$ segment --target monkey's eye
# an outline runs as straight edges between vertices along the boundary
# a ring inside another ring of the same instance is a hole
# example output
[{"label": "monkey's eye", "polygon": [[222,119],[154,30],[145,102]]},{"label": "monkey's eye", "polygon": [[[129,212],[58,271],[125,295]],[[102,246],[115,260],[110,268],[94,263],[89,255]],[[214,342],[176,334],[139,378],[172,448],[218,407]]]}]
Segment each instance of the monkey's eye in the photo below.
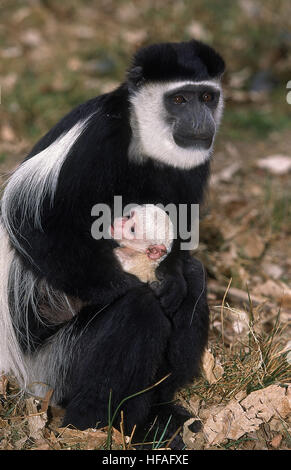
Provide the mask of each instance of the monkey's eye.
[{"label": "monkey's eye", "polygon": [[174,104],[181,104],[186,102],[185,98],[181,95],[177,95],[173,97],[173,100]]},{"label": "monkey's eye", "polygon": [[204,92],[201,97],[203,102],[209,102],[213,100],[213,94],[209,92]]}]

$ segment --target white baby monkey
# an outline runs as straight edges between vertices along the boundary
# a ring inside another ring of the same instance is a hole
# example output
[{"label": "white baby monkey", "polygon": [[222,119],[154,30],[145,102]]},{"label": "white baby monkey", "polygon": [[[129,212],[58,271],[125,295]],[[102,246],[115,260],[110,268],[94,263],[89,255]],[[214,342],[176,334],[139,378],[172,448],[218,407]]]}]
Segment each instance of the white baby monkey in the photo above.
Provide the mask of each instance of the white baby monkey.
[{"label": "white baby monkey", "polygon": [[120,247],[113,249],[124,271],[135,275],[143,282],[149,282],[156,281],[155,270],[159,264],[167,255],[171,250],[174,237],[174,227],[169,217],[164,210],[153,204],[140,205],[133,208],[128,217],[120,217],[115,219],[111,228],[111,236],[119,243]]}]

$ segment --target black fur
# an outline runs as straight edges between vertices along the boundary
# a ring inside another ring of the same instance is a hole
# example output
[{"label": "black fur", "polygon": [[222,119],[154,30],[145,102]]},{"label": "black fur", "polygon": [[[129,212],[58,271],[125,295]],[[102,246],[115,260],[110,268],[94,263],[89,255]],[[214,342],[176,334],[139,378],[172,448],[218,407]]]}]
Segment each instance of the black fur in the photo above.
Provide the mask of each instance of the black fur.
[{"label": "black fur", "polygon": [[[71,359],[71,366],[66,379],[68,388],[62,404],[66,407],[64,425],[72,423],[82,430],[89,426],[104,425],[108,424],[108,410],[110,390],[112,391],[112,415],[122,399],[138,392],[154,384],[167,375],[171,374],[166,380],[156,387],[124,403],[121,408],[124,412],[126,431],[130,433],[134,425],[138,425],[138,435],[147,434],[143,425],[150,416],[153,421],[156,414],[160,416],[160,430],[175,408],[169,405],[177,389],[191,382],[199,373],[201,355],[207,341],[208,321],[208,309],[205,289],[204,293],[205,274],[201,263],[194,259],[183,260],[183,271],[189,291],[177,312],[172,318],[168,318],[151,288],[145,285],[133,289],[94,318],[94,314],[99,311],[97,306],[85,307],[73,323],[72,340],[90,322],[85,334],[79,336],[78,345]],[[168,434],[175,431],[177,426],[177,418],[173,415]],[[193,314],[194,305],[202,291],[203,293]],[[117,427],[120,420],[120,412],[115,421]]]},{"label": "black fur", "polygon": [[180,79],[181,80],[188,79],[198,81],[219,77],[223,74],[225,67],[223,59],[209,46],[199,41],[193,40],[188,42],[156,44],[140,49],[133,58],[132,67],[128,73],[129,81],[138,86],[146,81],[156,81],[160,82]]},{"label": "black fur", "polygon": [[[201,202],[209,171],[209,162],[191,170],[182,170],[167,166],[157,168],[154,161],[149,160],[143,165],[138,165],[128,160],[127,152],[131,134],[129,122],[128,89],[124,85],[112,93],[98,97],[72,111],[35,146],[28,158],[38,153],[45,148],[66,130],[70,128],[80,120],[92,114],[92,118],[86,130],[73,147],[62,168],[53,207],[47,202],[42,218],[43,232],[32,229],[32,220],[22,220],[21,225],[17,220],[15,224],[18,228],[18,237],[29,256],[33,259],[35,264],[28,266],[39,276],[44,276],[51,285],[58,289],[87,301],[106,303],[114,299],[136,284],[135,280],[129,275],[120,271],[112,252],[115,243],[110,240],[93,240],[90,230],[92,224],[91,209],[96,203],[101,202],[113,207],[113,195],[122,195],[124,205],[134,202],[138,204],[153,203],[197,204]],[[164,264],[170,264],[171,254]],[[120,118],[113,117],[119,111]],[[178,298],[180,289],[176,289]]]},{"label": "black fur", "polygon": [[[48,284],[87,303],[74,319],[60,326],[56,320],[56,330],[70,331],[72,338],[79,338],[74,349],[70,351],[70,367],[65,373],[65,387],[62,404],[66,407],[65,424],[72,424],[82,429],[98,424],[107,425],[109,393],[112,389],[112,410],[116,409],[122,399],[151,385],[169,373],[170,377],[159,386],[126,402],[123,407],[128,431],[137,423],[142,430],[145,422],[160,409],[151,405],[172,401],[178,388],[192,381],[198,373],[201,355],[207,341],[208,311],[204,281],[204,271],[199,262],[190,259],[188,253],[179,251],[179,241],[157,271],[162,283],[155,289],[143,284],[134,277],[121,270],[111,250],[116,244],[110,240],[94,240],[89,232],[92,224],[91,209],[98,202],[106,203],[112,207],[114,195],[122,195],[124,205],[131,203],[193,204],[201,203],[209,172],[208,162],[190,170],[183,170],[156,163],[149,158],[141,165],[128,160],[128,149],[132,133],[130,125],[129,96],[133,89],[147,81],[182,79],[207,80],[221,75],[224,68],[223,59],[212,49],[196,40],[185,43],[154,45],[139,51],[135,57],[126,82],[113,92],[95,98],[79,106],[67,115],[36,144],[27,158],[34,156],[82,119],[91,117],[86,128],[71,150],[61,170],[53,206],[45,199],[42,215],[42,231],[33,227],[33,213],[24,217],[20,210],[11,216],[18,230],[15,235],[29,256],[19,254],[26,269],[32,270],[38,279],[45,279]],[[28,316],[30,334],[39,348],[53,334],[52,325],[47,328],[35,320],[31,311]],[[110,305],[99,315],[95,316],[97,310],[106,304]],[[191,324],[192,311],[197,300],[196,310]],[[172,413],[165,408],[160,416]],[[172,418],[173,429],[177,426]]]}]

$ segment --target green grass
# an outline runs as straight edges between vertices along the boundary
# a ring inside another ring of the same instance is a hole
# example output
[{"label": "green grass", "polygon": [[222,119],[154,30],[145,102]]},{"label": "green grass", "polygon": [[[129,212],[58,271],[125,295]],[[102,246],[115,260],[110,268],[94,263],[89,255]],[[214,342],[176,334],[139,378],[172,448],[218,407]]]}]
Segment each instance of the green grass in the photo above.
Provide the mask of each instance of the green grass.
[{"label": "green grass", "polygon": [[266,387],[273,384],[286,383],[291,381],[291,368],[286,359],[287,353],[280,354],[279,351],[283,348],[280,344],[280,339],[282,336],[282,327],[279,321],[279,314],[277,315],[277,321],[269,334],[259,334],[254,331],[254,326],[252,320],[250,320],[250,333],[247,345],[247,339],[243,341],[232,345],[232,351],[224,349],[221,344],[212,342],[212,348],[215,356],[219,358],[224,369],[223,377],[217,382],[211,385],[203,378],[199,379],[191,388],[191,393],[201,398],[205,401],[206,405],[211,404],[214,398],[216,403],[230,401],[239,391],[246,391],[248,394],[252,392]]},{"label": "green grass", "polygon": [[243,109],[235,108],[232,107],[228,108],[226,106],[225,114],[223,120],[222,132],[224,136],[235,140],[245,138],[249,139],[266,138],[271,132],[284,130],[287,128],[291,127],[291,108],[289,114],[281,113],[270,111],[262,111],[251,107]]},{"label": "green grass", "polygon": [[[12,90],[3,90],[3,100],[0,113],[10,113],[17,134],[32,144],[74,106],[100,93],[97,82],[105,83],[112,80],[121,81],[128,66],[129,58],[140,44],[127,43],[124,34],[131,30],[146,31],[145,44],[160,41],[177,41],[190,39],[189,26],[196,21],[207,33],[209,40],[224,56],[227,65],[226,78],[245,67],[250,68],[250,79],[258,70],[258,55],[263,62],[265,57],[270,55],[270,47],[275,53],[282,48],[282,35],[289,30],[288,1],[278,0],[275,7],[271,0],[265,0],[263,9],[257,15],[249,16],[239,4],[230,0],[206,0],[171,2],[157,2],[150,0],[136,5],[140,14],[122,23],[115,11],[129,6],[130,2],[126,0],[106,5],[98,0],[69,1],[43,0],[36,6],[20,0],[13,2],[4,0],[1,16],[4,26],[0,32],[0,41],[3,48],[12,46],[23,47],[21,35],[30,29],[38,30],[44,42],[50,47],[52,55],[39,61],[30,57],[31,49],[25,45],[19,57],[2,60],[0,64],[0,78],[13,71],[17,73],[18,81]],[[259,104],[242,106],[236,103],[227,104],[224,121],[221,131],[222,136],[235,139],[248,138],[263,138],[274,130],[282,130],[289,126],[291,107],[286,105],[286,90],[285,82],[287,71],[281,70],[276,75],[279,85],[269,98],[268,109],[264,111]],[[96,32],[96,36],[79,39],[75,36],[75,31],[80,25]],[[73,57],[81,60],[81,68],[73,71],[68,66],[68,60]],[[15,23],[15,16],[25,7],[30,11],[19,23]],[[52,34],[46,30],[49,18],[58,28],[58,34]],[[96,88],[87,88],[87,80],[96,80]],[[62,88],[57,90],[53,83],[58,76]],[[93,13],[82,16],[84,9]],[[93,69],[87,66],[92,61]],[[94,71],[94,61],[98,65]]]},{"label": "green grass", "polygon": [[222,448],[223,448],[226,450],[233,448],[236,450],[237,449],[239,449],[240,444],[242,444],[244,442],[254,441],[257,439],[249,437],[242,437],[236,440],[227,440],[229,441],[225,444],[222,444]]},{"label": "green grass", "polygon": [[0,164],[4,162],[5,162],[5,159],[6,161],[8,155],[6,154],[8,153],[2,152],[0,154]]},{"label": "green grass", "polygon": [[262,208],[262,220],[264,220],[265,225],[269,227],[273,233],[277,233],[282,230],[290,231],[291,223],[291,197],[289,185],[282,185],[272,177],[268,175],[265,180]]}]

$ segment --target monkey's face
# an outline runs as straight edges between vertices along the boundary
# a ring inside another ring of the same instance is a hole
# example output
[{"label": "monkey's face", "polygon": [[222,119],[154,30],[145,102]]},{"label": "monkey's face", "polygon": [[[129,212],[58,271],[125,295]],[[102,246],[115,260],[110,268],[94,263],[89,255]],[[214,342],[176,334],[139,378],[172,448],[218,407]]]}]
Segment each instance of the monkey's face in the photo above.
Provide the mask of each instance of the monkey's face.
[{"label": "monkey's face", "polygon": [[116,218],[111,229],[111,234],[114,239],[118,241],[121,247],[125,248],[126,252],[119,252],[119,255],[126,258],[131,257],[133,253],[140,252],[145,253],[150,260],[157,262],[168,253],[165,245],[156,243],[151,244],[146,237],[146,234],[142,228],[142,215],[137,211],[131,211],[131,214],[127,217]]},{"label": "monkey's face", "polygon": [[[137,206],[131,210],[128,216],[115,218],[111,230],[111,236],[118,242],[120,246],[129,248],[135,251],[146,253],[152,259],[157,259],[157,254],[159,258],[165,255],[170,250],[174,234],[172,224],[169,217],[165,211],[154,205],[147,204],[142,206]],[[154,247],[158,248],[159,253],[155,253]]]},{"label": "monkey's face", "polygon": [[150,158],[175,167],[186,169],[193,168],[205,162],[211,156],[215,135],[221,119],[223,107],[222,91],[219,80],[210,80],[198,82],[191,81],[162,83],[148,83],[143,86],[131,97],[132,109],[131,117],[132,139],[129,151],[130,158],[141,164],[146,158]]},{"label": "monkey's face", "polygon": [[138,211],[132,210],[129,216],[123,217],[115,218],[113,224],[111,228],[111,235],[121,246],[125,246],[132,249],[136,251],[145,252],[149,244],[144,231],[142,218]]},{"label": "monkey's face", "polygon": [[208,150],[212,146],[216,130],[215,115],[219,101],[220,95],[220,91],[212,85],[191,85],[189,84],[175,89],[168,92],[164,95],[164,104],[166,111],[166,120],[172,128],[172,132],[173,138],[177,146],[188,149]]}]

